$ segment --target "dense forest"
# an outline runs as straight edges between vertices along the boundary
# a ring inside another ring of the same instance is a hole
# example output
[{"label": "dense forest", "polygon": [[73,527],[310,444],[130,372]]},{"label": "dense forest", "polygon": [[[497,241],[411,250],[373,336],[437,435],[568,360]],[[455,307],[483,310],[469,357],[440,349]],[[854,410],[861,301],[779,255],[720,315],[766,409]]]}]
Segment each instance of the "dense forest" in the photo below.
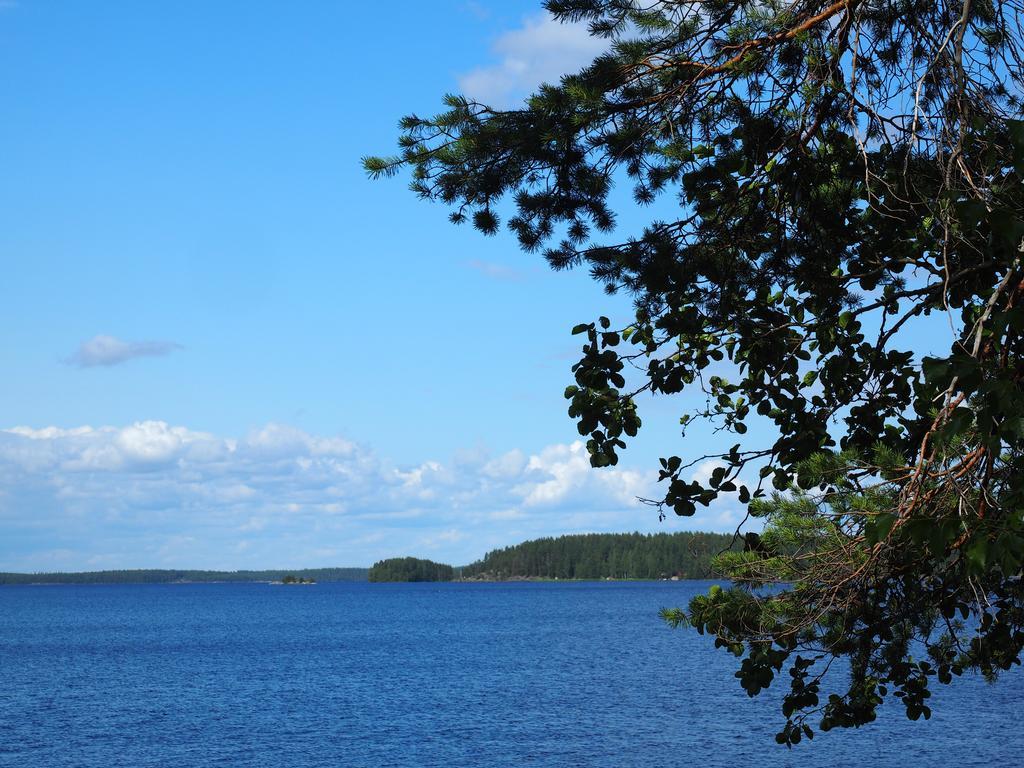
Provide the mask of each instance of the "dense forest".
[{"label": "dense forest", "polygon": [[410,557],[381,560],[374,564],[369,571],[368,580],[372,582],[416,582],[449,581],[453,580],[454,572],[452,566],[438,563],[428,560]]},{"label": "dense forest", "polygon": [[281,581],[287,576],[299,579],[322,581],[366,581],[368,572],[367,568],[319,568],[298,570],[252,570],[230,571],[192,570],[159,570],[155,569],[98,571],[90,572],[14,573],[0,573],[0,584],[98,584],[121,583],[176,583],[199,582],[258,582]]},{"label": "dense forest", "polygon": [[649,534],[586,534],[537,539],[487,553],[483,559],[461,569],[461,577],[467,579],[548,578],[571,579],[655,579],[676,576],[683,578],[710,578],[712,557],[733,546],[733,536],[729,534],[694,532]]}]

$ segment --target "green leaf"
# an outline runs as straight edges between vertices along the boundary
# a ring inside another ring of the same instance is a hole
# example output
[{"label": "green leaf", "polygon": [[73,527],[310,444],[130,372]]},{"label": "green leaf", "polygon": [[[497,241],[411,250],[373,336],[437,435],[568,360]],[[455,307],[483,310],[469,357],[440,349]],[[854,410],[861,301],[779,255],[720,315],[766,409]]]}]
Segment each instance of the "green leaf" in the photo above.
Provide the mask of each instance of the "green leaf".
[{"label": "green leaf", "polygon": [[980,536],[975,538],[965,552],[968,563],[976,573],[983,572],[987,561],[988,547],[988,542],[985,537]]},{"label": "green leaf", "polygon": [[934,385],[939,385],[946,381],[950,368],[948,359],[942,359],[926,357],[922,361],[922,368],[926,381]]},{"label": "green leaf", "polygon": [[896,520],[896,515],[889,513],[879,513],[870,518],[865,527],[865,535],[869,544],[875,544],[885,539],[889,534]]}]

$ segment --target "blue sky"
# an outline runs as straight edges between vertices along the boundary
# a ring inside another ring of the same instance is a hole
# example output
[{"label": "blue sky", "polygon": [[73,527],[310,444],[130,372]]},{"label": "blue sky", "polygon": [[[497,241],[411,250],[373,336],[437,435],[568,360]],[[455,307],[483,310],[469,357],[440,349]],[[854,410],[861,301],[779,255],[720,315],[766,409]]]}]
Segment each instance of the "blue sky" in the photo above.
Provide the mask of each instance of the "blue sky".
[{"label": "blue sky", "polygon": [[606,297],[584,272],[550,274],[539,257],[520,254],[507,234],[493,239],[447,223],[444,209],[418,201],[399,180],[368,182],[359,157],[393,152],[400,115],[436,111],[445,92],[463,91],[500,105],[513,103],[537,84],[587,62],[601,46],[578,28],[557,26],[533,3],[450,0],[382,6],[332,2],[49,3],[42,0],[0,1],[0,147],[0,249],[5,267],[0,299],[0,570],[144,567],[283,567],[368,564],[383,556],[411,554],[460,563],[530,536],[597,530],[732,529],[739,510],[728,502],[691,520],[659,522],[635,497],[654,494],[654,465],[661,454],[700,455],[718,444],[705,430],[678,441],[679,401],[644,403],[645,430],[615,470],[590,471],[562,397],[578,345],[568,329],[601,313],[626,318],[628,303]]}]

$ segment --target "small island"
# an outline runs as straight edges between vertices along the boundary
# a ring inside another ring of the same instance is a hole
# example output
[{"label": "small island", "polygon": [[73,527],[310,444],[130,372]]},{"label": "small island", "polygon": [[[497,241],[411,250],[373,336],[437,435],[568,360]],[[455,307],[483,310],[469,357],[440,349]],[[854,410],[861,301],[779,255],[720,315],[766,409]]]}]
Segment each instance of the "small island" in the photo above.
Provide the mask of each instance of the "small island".
[{"label": "small island", "polygon": [[429,560],[409,557],[382,560],[375,563],[369,570],[368,578],[369,582],[425,582],[452,581],[454,577],[454,568],[450,565],[437,563]]},{"label": "small island", "polygon": [[279,583],[285,585],[311,585],[316,583],[313,578],[297,577],[291,574],[290,574],[284,576]]}]

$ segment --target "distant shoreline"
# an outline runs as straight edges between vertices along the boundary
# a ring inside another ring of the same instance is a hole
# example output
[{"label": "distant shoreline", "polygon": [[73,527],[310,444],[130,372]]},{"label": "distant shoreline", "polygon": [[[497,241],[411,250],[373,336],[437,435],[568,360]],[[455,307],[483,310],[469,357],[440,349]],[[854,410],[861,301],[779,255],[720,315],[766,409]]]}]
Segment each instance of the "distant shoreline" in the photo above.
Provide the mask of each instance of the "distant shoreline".
[{"label": "distant shoreline", "polygon": [[738,546],[735,535],[712,532],[683,531],[671,533],[605,533],[571,534],[530,540],[486,553],[482,559],[460,567],[415,557],[397,557],[378,561],[368,568],[344,567],[294,569],[246,569],[231,571],[196,569],[129,569],[71,572],[0,573],[0,585],[123,584],[166,583],[273,583],[285,580],[322,582],[351,581],[388,583],[423,582],[497,583],[579,581],[583,582],[622,581],[713,580],[712,559],[720,553]]},{"label": "distant shoreline", "polygon": [[[333,583],[348,582],[384,584],[493,584],[536,583],[584,583],[683,582],[716,580],[712,577],[680,577],[675,579],[663,578],[558,578],[533,577],[512,577],[500,579],[485,579],[479,578],[453,579],[449,581],[389,581],[371,582],[366,579],[325,579],[320,582],[306,582],[301,586],[309,586],[318,583]],[[167,585],[226,584],[252,584],[285,585],[281,580],[253,579],[191,580],[158,581],[102,580],[75,581],[71,580],[55,581],[8,581],[0,579],[0,587],[19,586],[47,587],[54,586],[98,586],[123,585]],[[32,576],[29,574],[14,574],[20,576]],[[66,574],[72,576],[77,574]]]},{"label": "distant shoreline", "polygon": [[343,568],[280,569],[225,571],[188,569],[137,569],[71,572],[46,572],[26,573],[0,572],[0,586],[19,585],[49,586],[75,584],[79,585],[100,584],[181,584],[214,583],[282,583],[289,577],[305,582],[358,581],[368,581],[368,568],[347,567]]}]

